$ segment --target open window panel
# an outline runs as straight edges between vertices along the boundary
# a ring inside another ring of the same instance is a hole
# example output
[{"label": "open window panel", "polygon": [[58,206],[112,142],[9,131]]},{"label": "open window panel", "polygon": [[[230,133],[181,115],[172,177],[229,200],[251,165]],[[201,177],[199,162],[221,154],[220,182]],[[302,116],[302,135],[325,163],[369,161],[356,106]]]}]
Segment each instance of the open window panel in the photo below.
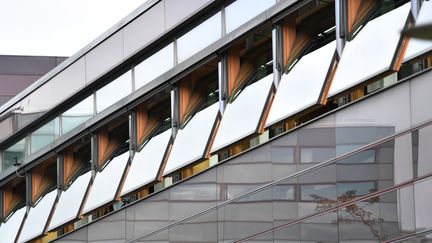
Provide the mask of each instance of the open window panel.
[{"label": "open window panel", "polygon": [[[272,40],[271,27],[266,25],[240,40],[227,50],[227,86],[228,102],[224,111],[211,151],[212,154],[217,154],[220,159],[221,157],[217,151],[224,149],[221,153],[228,151],[230,155],[235,154],[233,151],[242,150],[251,146],[248,141],[263,130],[263,123],[268,111],[269,104],[272,98],[273,74]],[[240,141],[244,139],[248,140],[246,142]]]},{"label": "open window panel", "polygon": [[173,99],[179,99],[173,103],[178,105],[178,110],[179,128],[175,137],[172,148],[166,161],[161,168],[160,173],[160,178],[174,175],[176,181],[183,178],[179,177],[177,171],[182,175],[182,170],[186,170],[190,167],[202,162],[208,160],[210,154],[209,151],[214,138],[215,131],[219,121],[219,106],[218,99],[219,95],[218,84],[218,59],[214,58],[200,65],[179,79],[177,83],[178,96]]},{"label": "open window panel", "polygon": [[[299,125],[299,116],[302,114],[307,114],[319,108],[326,103],[328,85],[331,81],[337,64],[335,34],[334,3],[325,3],[312,1],[282,20],[282,45],[285,63],[286,64],[267,118],[265,126],[269,127],[277,123],[288,123],[293,121]],[[281,124],[277,124],[276,127],[281,126]],[[317,21],[321,19],[326,21]]]},{"label": "open window panel", "polygon": [[0,231],[1,241],[5,243],[13,243],[15,242],[20,231],[22,227],[23,221],[25,217],[26,213],[26,208],[27,207],[23,206],[22,207],[16,210],[7,218],[1,223],[0,227]]},{"label": "open window panel", "polygon": [[138,145],[133,157],[131,159],[131,165],[123,186],[121,191],[122,201],[127,203],[147,195],[151,187],[157,181],[160,168],[166,159],[172,142],[171,115],[171,99],[169,90],[163,90],[136,107],[136,129]]},{"label": "open window panel", "polygon": [[52,156],[45,159],[30,170],[31,176],[31,200],[32,206],[39,202],[40,198],[45,196],[48,192],[53,190],[57,188],[57,157]]},{"label": "open window panel", "polygon": [[61,191],[47,231],[53,231],[67,224],[69,224],[81,218],[80,214],[87,194],[91,179],[91,144],[89,136],[85,136],[67,147],[61,152],[62,159],[60,162],[63,164],[59,167],[63,169],[63,173],[59,173],[60,179],[62,183]]},{"label": "open window panel", "polygon": [[[120,200],[119,195],[127,170],[129,163],[129,120],[128,116],[121,116],[112,120],[107,124],[98,129],[97,138],[98,155],[102,156],[103,160],[99,159],[97,171],[90,187],[89,192],[83,207],[83,214],[86,215],[94,212],[96,217],[100,216],[112,210],[113,203]],[[103,207],[106,207],[102,210],[95,212],[98,209]]]},{"label": "open window panel", "polygon": [[[414,38],[411,38],[406,49],[402,65],[399,74],[399,80],[426,69],[432,66],[432,40],[426,40]],[[423,1],[421,8],[414,26],[420,26],[432,23],[432,1]]]},{"label": "open window panel", "polygon": [[376,91],[380,83],[387,86],[397,82],[397,75],[395,72],[399,71],[401,64],[408,42],[408,37],[401,36],[400,32],[409,25],[412,20],[409,16],[410,8],[410,3],[400,4],[407,1],[388,1],[389,4],[380,3],[379,7],[369,19],[372,19],[364,23],[352,34],[352,39],[346,42],[343,52],[329,89],[328,98],[335,104],[340,105],[362,97],[371,92]]},{"label": "open window panel", "polygon": [[30,207],[20,234],[19,235],[18,242],[28,242],[37,238],[43,237],[45,235],[49,222],[50,217],[52,213],[57,197],[57,190],[55,189],[42,196],[35,204],[35,205]]}]

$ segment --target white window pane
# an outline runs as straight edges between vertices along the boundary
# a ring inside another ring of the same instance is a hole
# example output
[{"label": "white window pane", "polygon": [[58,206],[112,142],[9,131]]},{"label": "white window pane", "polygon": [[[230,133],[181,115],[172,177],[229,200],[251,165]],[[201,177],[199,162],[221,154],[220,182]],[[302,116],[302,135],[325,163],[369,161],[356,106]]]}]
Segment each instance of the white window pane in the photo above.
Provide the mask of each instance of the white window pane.
[{"label": "white window pane", "polygon": [[60,196],[52,218],[50,223],[49,230],[55,229],[55,228],[63,225],[77,218],[87,190],[91,177],[91,173],[90,171],[78,177],[70,186],[66,191],[62,192]]},{"label": "white window pane", "polygon": [[24,207],[13,213],[13,214],[8,220],[0,225],[0,236],[1,242],[7,243],[11,243],[15,242],[17,235],[23,221],[26,211],[26,207]]},{"label": "white window pane", "polygon": [[221,37],[221,13],[219,12],[214,15],[182,36],[177,40],[177,45],[178,61],[179,63],[185,60],[206,47]]},{"label": "white window pane", "polygon": [[94,110],[94,97],[95,96],[91,95],[74,106],[68,110],[64,112],[61,116],[62,120],[62,134],[64,134],[68,132],[82,123],[93,116]]},{"label": "white window pane", "polygon": [[226,22],[226,32],[228,33],[237,28],[251,19],[264,11],[275,4],[277,0],[237,0],[225,8]]},{"label": "white window pane", "polygon": [[59,117],[55,118],[38,129],[31,134],[31,153],[33,153],[41,149],[49,144],[59,137],[60,133],[60,128]]},{"label": "white window pane", "polygon": [[346,43],[342,56],[337,68],[334,79],[330,88],[329,96],[332,96],[353,86],[376,76],[388,70],[389,70],[394,55],[401,35],[400,33],[404,26],[407,19],[410,8],[410,2],[367,23],[352,41]]},{"label": "white window pane", "polygon": [[[410,38],[405,54],[404,59],[404,61],[407,61],[415,57],[428,52],[432,50],[432,40],[426,40],[414,38]],[[423,1],[415,26],[419,26],[428,24],[432,24],[432,2],[430,1]]]},{"label": "white window pane", "polygon": [[202,158],[208,143],[219,109],[218,102],[212,105],[195,114],[185,127],[178,131],[169,157],[164,170],[163,175],[165,175],[190,163]]},{"label": "white window pane", "polygon": [[98,113],[112,105],[132,92],[132,80],[131,71],[129,71],[124,74],[111,82],[97,91],[96,92],[96,103],[97,113]]},{"label": "white window pane", "polygon": [[100,172],[98,172],[92,185],[87,199],[84,207],[83,212],[85,214],[89,212],[114,200],[119,186],[129,159],[129,151],[128,151],[112,159],[106,167]]},{"label": "white window pane", "polygon": [[328,72],[330,68],[331,61],[335,52],[336,44],[334,41],[302,57],[289,73],[283,75],[275,96],[266,122],[266,126],[271,125],[288,117],[300,111],[317,103]]},{"label": "white window pane", "polygon": [[146,59],[135,67],[135,85],[136,89],[141,87],[153,80],[167,71],[174,66],[174,53],[173,42]]},{"label": "white window pane", "polygon": [[36,206],[31,208],[27,216],[21,232],[19,238],[19,242],[27,242],[43,234],[46,226],[48,222],[47,221],[51,213],[55,200],[57,196],[57,190],[53,190],[47,194],[38,202]]},{"label": "white window pane", "polygon": [[266,101],[268,97],[273,80],[273,74],[270,74],[262,79],[246,87],[233,102],[227,105],[217,132],[211,151],[214,152],[240,139],[250,135],[256,132]]},{"label": "white window pane", "polygon": [[130,192],[155,180],[164,155],[167,149],[168,144],[172,133],[171,129],[170,129],[152,138],[143,148],[140,152],[135,153],[130,169],[125,181],[122,191],[121,195],[124,195]]}]

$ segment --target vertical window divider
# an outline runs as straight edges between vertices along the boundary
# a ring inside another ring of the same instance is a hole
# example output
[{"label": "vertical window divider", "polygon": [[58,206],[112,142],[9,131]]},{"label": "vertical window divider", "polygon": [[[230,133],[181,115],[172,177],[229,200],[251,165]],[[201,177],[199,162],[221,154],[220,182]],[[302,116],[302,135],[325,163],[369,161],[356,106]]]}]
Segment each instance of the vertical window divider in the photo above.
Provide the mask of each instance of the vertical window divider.
[{"label": "vertical window divider", "polygon": [[226,35],[226,19],[225,6],[222,6],[221,11],[221,33],[222,37]]}]

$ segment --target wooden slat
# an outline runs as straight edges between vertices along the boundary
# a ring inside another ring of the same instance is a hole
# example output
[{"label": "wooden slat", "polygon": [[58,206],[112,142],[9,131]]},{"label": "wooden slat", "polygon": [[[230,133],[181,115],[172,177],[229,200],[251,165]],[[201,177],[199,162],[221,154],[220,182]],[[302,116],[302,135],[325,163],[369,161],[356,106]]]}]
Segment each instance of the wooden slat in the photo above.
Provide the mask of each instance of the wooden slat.
[{"label": "wooden slat", "polygon": [[360,7],[362,0],[350,0],[345,2],[347,2],[347,21],[348,33],[351,33],[353,25],[354,25],[356,19],[357,13]]},{"label": "wooden slat", "polygon": [[284,19],[282,23],[282,31],[283,51],[283,62],[284,70],[287,66],[289,61],[296,37],[296,25],[295,18],[293,17],[289,17],[285,19]]},{"label": "wooden slat", "polygon": [[32,202],[35,202],[45,191],[47,189],[54,184],[55,184],[55,180],[51,180],[54,175],[50,175],[49,176],[48,171],[52,166],[56,166],[56,162],[54,159],[50,159],[46,161],[45,161],[32,169],[31,174],[32,181],[31,185],[32,189],[31,198],[32,198]]},{"label": "wooden slat", "polygon": [[228,88],[227,93],[228,91],[228,97],[231,97],[240,69],[240,52],[241,50],[239,46],[235,46],[235,47],[229,49],[227,54],[228,74]]},{"label": "wooden slat", "polygon": [[180,123],[183,123],[188,116],[195,110],[203,99],[204,98],[204,94],[203,90],[198,87],[197,79],[192,73],[186,77],[179,82],[179,107]]},{"label": "wooden slat", "polygon": [[148,139],[151,134],[157,127],[160,121],[158,118],[150,115],[146,105],[142,104],[137,107],[136,112],[137,136],[137,140],[138,144],[142,144],[146,139]]},{"label": "wooden slat", "polygon": [[401,37],[401,39],[399,44],[394,58],[393,63],[391,67],[391,70],[395,71],[399,71],[408,45],[409,41],[409,37],[408,37],[404,36],[406,37]]},{"label": "wooden slat", "polygon": [[356,29],[356,27],[360,25],[364,20],[372,11],[378,7],[379,1],[373,0],[350,0],[346,2],[348,3],[347,10],[348,10],[347,15],[347,22],[348,34],[351,34],[352,31]]},{"label": "wooden slat", "polygon": [[83,165],[82,161],[78,161],[73,150],[74,149],[68,149],[63,152],[63,165],[64,177],[63,179],[64,185],[67,185],[73,176],[74,176],[79,172]]},{"label": "wooden slat", "polygon": [[98,166],[100,167],[102,166],[104,162],[106,162],[116,149],[120,146],[120,141],[115,137],[117,136],[110,136],[109,133],[108,129],[104,128],[102,128],[98,130],[97,138],[98,140]]},{"label": "wooden slat", "polygon": [[24,202],[24,198],[17,193],[12,184],[7,184],[3,189],[2,187],[3,195],[3,217],[7,217],[16,206],[21,203]]}]

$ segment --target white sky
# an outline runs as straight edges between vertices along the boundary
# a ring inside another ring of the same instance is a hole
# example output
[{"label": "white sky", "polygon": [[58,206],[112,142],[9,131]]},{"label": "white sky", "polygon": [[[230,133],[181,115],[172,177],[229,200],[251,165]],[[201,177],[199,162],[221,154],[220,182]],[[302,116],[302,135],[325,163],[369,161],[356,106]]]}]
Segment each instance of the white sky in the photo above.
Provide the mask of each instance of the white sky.
[{"label": "white sky", "polygon": [[53,56],[71,56],[100,35],[147,0],[0,0],[0,55],[30,55]]}]

